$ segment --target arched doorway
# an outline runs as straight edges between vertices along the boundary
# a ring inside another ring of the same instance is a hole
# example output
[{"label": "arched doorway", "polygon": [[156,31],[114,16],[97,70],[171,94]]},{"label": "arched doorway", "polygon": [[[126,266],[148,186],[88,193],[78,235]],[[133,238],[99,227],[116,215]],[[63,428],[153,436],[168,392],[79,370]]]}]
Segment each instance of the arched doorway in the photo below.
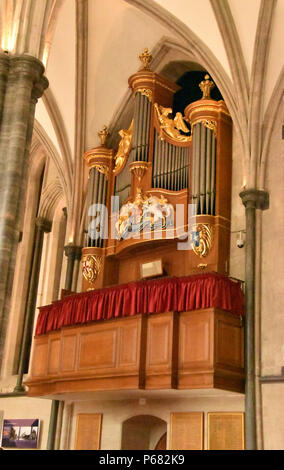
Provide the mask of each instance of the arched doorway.
[{"label": "arched doorway", "polygon": [[[122,425],[122,429],[121,450],[152,450],[156,449],[161,450],[166,449],[166,437],[167,425],[166,421],[151,415],[138,415],[125,420]],[[157,447],[158,445],[163,447]]]}]

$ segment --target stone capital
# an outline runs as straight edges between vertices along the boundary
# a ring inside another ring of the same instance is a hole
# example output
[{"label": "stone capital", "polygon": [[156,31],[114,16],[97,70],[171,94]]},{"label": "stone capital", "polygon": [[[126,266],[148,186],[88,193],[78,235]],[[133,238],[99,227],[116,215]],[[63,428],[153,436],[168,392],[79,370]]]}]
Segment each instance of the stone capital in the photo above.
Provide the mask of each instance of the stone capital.
[{"label": "stone capital", "polygon": [[65,255],[69,258],[79,260],[81,259],[81,255],[82,247],[73,245],[66,245],[64,248]]},{"label": "stone capital", "polygon": [[42,230],[43,232],[47,233],[51,232],[52,224],[52,222],[42,217],[37,217],[35,222],[38,229]]},{"label": "stone capital", "polygon": [[45,70],[44,66],[40,60],[30,55],[26,54],[22,54],[20,55],[14,55],[10,56],[10,74],[11,78],[15,80],[19,78],[25,78],[31,80],[35,84],[40,81],[43,75]]},{"label": "stone capital", "polygon": [[241,192],[239,195],[245,207],[248,208],[259,209],[264,210],[268,209],[269,205],[269,193],[263,190],[260,190],[251,188]]},{"label": "stone capital", "polygon": [[47,78],[43,75],[44,76],[41,76],[40,80],[34,84],[34,88],[33,88],[31,97],[34,102],[37,103],[38,99],[42,96],[46,88],[47,89],[49,85],[49,82]]},{"label": "stone capital", "polygon": [[3,75],[7,75],[8,73],[10,64],[9,59],[9,55],[5,53],[1,52],[0,53],[0,74]]}]

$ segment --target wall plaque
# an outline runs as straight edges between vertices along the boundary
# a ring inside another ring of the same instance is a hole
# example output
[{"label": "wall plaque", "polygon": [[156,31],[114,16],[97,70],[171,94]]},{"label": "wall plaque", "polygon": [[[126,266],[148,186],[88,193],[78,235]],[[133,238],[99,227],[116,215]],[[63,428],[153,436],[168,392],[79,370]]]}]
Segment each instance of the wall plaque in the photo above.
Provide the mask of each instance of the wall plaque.
[{"label": "wall plaque", "polygon": [[170,450],[203,450],[203,412],[178,412],[176,413],[171,413],[170,441]]},{"label": "wall plaque", "polygon": [[245,446],[244,439],[244,413],[240,412],[216,412],[212,413],[208,413],[208,450],[244,450]]}]

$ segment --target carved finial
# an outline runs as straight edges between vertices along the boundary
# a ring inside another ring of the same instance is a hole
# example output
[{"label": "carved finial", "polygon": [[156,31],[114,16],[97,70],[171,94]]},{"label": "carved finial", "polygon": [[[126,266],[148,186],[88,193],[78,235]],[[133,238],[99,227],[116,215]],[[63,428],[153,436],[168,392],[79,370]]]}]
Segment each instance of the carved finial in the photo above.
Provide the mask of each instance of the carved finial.
[{"label": "carved finial", "polygon": [[104,125],[102,130],[98,132],[98,136],[99,136],[101,142],[101,146],[104,147],[106,146],[106,141],[107,137],[109,134],[108,129],[107,131],[107,127],[108,126]]},{"label": "carved finial", "polygon": [[214,88],[215,84],[210,80],[208,79],[210,78],[208,74],[206,74],[203,81],[199,84],[199,86],[203,93],[203,95],[202,99],[211,99],[210,92],[211,94],[211,89]]},{"label": "carved finial", "polygon": [[152,56],[149,52],[148,48],[144,48],[144,51],[139,55],[139,59],[141,60],[144,69],[149,70],[150,68],[150,64],[152,60]]}]

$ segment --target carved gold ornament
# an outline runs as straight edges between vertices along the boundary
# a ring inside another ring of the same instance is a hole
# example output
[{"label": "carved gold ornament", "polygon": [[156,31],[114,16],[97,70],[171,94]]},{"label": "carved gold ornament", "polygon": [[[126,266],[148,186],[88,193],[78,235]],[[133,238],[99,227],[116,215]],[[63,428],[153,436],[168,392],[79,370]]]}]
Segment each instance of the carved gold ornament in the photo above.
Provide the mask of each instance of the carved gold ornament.
[{"label": "carved gold ornament", "polygon": [[119,240],[126,239],[129,235],[145,231],[161,230],[174,225],[174,209],[172,205],[168,203],[167,199],[162,196],[158,197],[156,196],[143,194],[141,188],[137,188],[136,196],[134,200],[128,202],[121,207],[119,214],[119,218],[116,224],[117,235]]},{"label": "carved gold ornament", "polygon": [[147,88],[140,88],[135,92],[138,93],[139,93],[145,96],[149,99],[150,102],[152,102],[152,90],[151,90]]},{"label": "carved gold ornament", "polygon": [[130,171],[133,173],[138,180],[139,184],[148,168],[148,162],[138,161],[140,162],[132,162],[129,166]]},{"label": "carved gold ornament", "polygon": [[198,223],[193,226],[191,232],[191,237],[192,241],[191,245],[193,250],[195,254],[201,258],[206,257],[211,249],[213,241],[214,227],[210,224]]},{"label": "carved gold ornament", "polygon": [[99,136],[101,142],[101,146],[105,147],[106,145],[106,140],[109,134],[108,129],[107,131],[107,127],[105,124],[102,130],[98,132],[98,136]]},{"label": "carved gold ornament", "polygon": [[203,81],[198,85],[203,93],[203,95],[202,99],[211,99],[210,93],[211,95],[211,88],[212,90],[215,86],[214,82],[208,79],[210,78],[208,74],[206,74]]},{"label": "carved gold ornament", "polygon": [[172,113],[172,108],[166,108],[155,103],[154,106],[155,111],[160,127],[160,137],[163,141],[162,130],[170,137],[174,140],[178,142],[188,142],[191,140],[191,136],[186,136],[180,133],[180,129],[181,130],[186,133],[189,133],[189,130],[186,125],[183,117],[181,113],[177,112],[174,119],[171,119],[167,116]]},{"label": "carved gold ornament", "polygon": [[191,125],[192,133],[193,131],[193,129],[196,124],[201,123],[207,128],[208,128],[213,131],[215,136],[217,135],[217,122],[214,120],[210,120],[202,118],[195,120]]},{"label": "carved gold ornament", "polygon": [[90,283],[94,283],[98,276],[101,270],[102,266],[102,257],[97,255],[93,255],[85,254],[87,255],[83,255],[81,263],[82,263],[82,273],[84,278]]},{"label": "carved gold ornament", "polygon": [[121,140],[119,144],[118,150],[114,158],[114,167],[113,171],[114,173],[118,173],[120,171],[128,157],[129,153],[131,149],[132,138],[133,126],[133,119],[130,125],[130,126],[127,130],[123,129],[119,131],[119,135],[121,136]]},{"label": "carved gold ornament", "polygon": [[109,166],[101,163],[92,163],[89,168],[91,170],[92,168],[96,168],[99,172],[105,175],[108,180],[109,176]]},{"label": "carved gold ornament", "polygon": [[143,69],[148,70],[150,69],[150,64],[152,60],[152,56],[149,51],[148,48],[144,48],[144,50],[139,56],[139,58],[143,65]]}]

